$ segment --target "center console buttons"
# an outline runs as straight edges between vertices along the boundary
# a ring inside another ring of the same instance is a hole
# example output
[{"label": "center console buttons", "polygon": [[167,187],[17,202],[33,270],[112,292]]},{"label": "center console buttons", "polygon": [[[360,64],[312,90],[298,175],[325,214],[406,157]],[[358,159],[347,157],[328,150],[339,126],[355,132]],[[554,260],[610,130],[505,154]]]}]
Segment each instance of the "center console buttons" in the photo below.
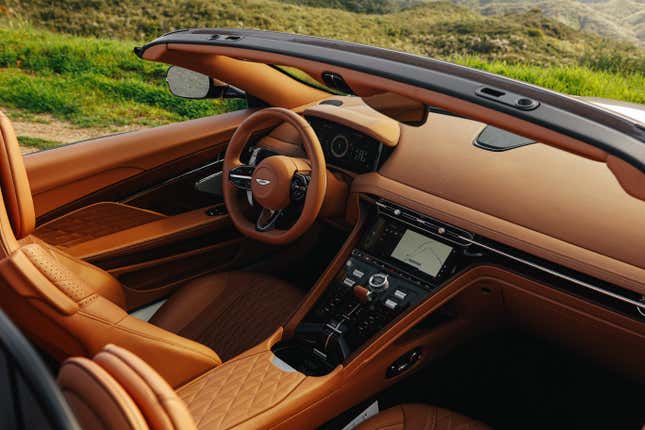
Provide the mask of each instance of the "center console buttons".
[{"label": "center console buttons", "polygon": [[344,284],[349,287],[353,287],[355,284],[357,282],[347,276],[343,281]]},{"label": "center console buttons", "polygon": [[395,310],[397,308],[398,304],[398,303],[390,299],[388,299],[384,302],[384,306],[391,310]]},{"label": "center console buttons", "polygon": [[396,290],[394,293],[394,297],[400,300],[404,300],[406,297],[407,295],[408,294],[400,290]]}]

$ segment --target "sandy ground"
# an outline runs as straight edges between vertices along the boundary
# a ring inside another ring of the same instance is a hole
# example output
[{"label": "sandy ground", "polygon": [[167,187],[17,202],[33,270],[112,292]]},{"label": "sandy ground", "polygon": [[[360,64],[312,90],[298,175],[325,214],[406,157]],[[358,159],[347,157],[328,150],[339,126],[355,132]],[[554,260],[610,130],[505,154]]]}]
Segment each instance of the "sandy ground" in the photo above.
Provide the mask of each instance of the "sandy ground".
[{"label": "sandy ground", "polygon": [[[98,137],[110,134],[135,130],[137,127],[84,128],[80,128],[70,123],[57,120],[48,115],[31,116],[35,119],[32,121],[21,119],[12,120],[13,125],[17,136],[21,136],[42,139],[63,144],[75,142],[81,140]],[[23,153],[29,153],[39,150],[36,148],[22,146]],[[7,113],[10,119],[12,118],[11,111]]]}]

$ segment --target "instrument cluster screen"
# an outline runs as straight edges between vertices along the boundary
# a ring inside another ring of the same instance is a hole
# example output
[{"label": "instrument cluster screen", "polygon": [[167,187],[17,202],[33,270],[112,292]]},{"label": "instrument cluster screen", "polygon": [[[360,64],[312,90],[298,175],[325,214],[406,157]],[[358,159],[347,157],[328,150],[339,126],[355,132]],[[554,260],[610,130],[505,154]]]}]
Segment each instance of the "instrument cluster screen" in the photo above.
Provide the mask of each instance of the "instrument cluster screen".
[{"label": "instrument cluster screen", "polygon": [[390,256],[420,271],[433,277],[436,277],[450,255],[453,249],[452,247],[408,229],[406,229]]},{"label": "instrument cluster screen", "polygon": [[349,170],[356,173],[364,173],[377,170],[382,152],[382,143],[368,136],[348,127],[316,117],[306,117],[316,133],[320,141],[325,157],[327,163],[334,166]]}]

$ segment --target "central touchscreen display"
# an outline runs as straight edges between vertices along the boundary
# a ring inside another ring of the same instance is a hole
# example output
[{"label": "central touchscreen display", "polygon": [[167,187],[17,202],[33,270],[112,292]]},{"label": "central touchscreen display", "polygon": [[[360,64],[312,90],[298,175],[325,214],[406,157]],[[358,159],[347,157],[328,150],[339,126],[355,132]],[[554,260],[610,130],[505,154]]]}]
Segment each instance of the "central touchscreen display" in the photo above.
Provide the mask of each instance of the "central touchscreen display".
[{"label": "central touchscreen display", "polygon": [[391,257],[409,265],[435,278],[448,258],[453,248],[440,242],[410,230],[405,230],[399,242],[393,251]]}]

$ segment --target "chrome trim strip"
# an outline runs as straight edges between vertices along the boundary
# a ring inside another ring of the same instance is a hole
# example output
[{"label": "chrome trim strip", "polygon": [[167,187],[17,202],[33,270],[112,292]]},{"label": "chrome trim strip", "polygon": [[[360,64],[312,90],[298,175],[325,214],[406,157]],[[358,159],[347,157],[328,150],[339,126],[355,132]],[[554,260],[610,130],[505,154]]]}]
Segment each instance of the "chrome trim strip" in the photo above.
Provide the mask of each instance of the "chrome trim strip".
[{"label": "chrome trim strip", "polygon": [[529,266],[541,271],[552,275],[580,286],[635,306],[639,309],[645,309],[645,303],[634,300],[628,298],[580,280],[548,268],[537,263],[531,262],[480,242],[466,237],[460,237],[464,240],[466,240],[473,244],[505,257]]},{"label": "chrome trim strip", "polygon": [[228,175],[230,176],[228,177],[238,179],[244,179],[251,180],[252,178],[252,176],[246,175],[236,174],[232,174],[232,173]]}]

